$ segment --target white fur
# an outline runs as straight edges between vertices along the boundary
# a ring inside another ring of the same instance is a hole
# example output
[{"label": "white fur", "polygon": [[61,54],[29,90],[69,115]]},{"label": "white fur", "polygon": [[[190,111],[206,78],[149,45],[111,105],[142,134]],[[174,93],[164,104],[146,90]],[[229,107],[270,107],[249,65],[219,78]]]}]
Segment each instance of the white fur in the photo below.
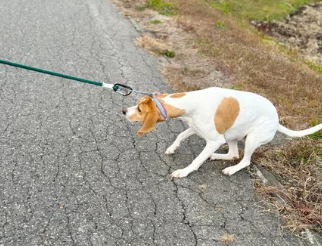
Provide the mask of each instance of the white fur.
[{"label": "white fur", "polygon": [[[197,170],[206,159],[210,157],[211,160],[219,159],[228,160],[239,157],[237,143],[237,141],[246,137],[244,156],[242,160],[236,165],[225,168],[222,172],[227,175],[231,175],[242,169],[250,164],[251,156],[256,148],[271,141],[274,137],[277,130],[290,136],[301,137],[315,132],[322,129],[322,124],[306,130],[300,131],[292,131],[280,125],[277,112],[272,103],[262,96],[253,93],[219,88],[215,87],[197,91],[188,92],[183,97],[177,98],[171,98],[170,95],[161,99],[166,103],[180,109],[185,109],[187,113],[179,118],[186,122],[190,127],[180,134],[171,146],[166,150],[165,154],[172,154],[180,145],[181,141],[194,134],[198,135],[206,140],[206,145],[204,149],[191,164],[185,168],[174,171],[170,177],[185,177],[191,172]],[[217,108],[224,98],[228,98],[233,97],[238,101],[240,109],[239,114],[234,123],[224,134],[219,134],[214,123],[214,119]],[[220,146],[227,142],[229,146],[229,152],[226,154],[218,154],[214,153]],[[135,107],[128,108],[127,117],[135,111]]]}]

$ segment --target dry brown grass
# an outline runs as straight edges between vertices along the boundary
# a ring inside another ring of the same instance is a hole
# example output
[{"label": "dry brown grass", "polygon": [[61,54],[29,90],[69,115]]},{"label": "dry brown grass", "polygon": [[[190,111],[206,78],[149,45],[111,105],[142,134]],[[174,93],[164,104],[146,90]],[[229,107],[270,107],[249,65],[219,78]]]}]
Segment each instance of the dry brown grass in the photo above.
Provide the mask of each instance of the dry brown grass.
[{"label": "dry brown grass", "polygon": [[286,220],[286,225],[284,226],[293,230],[305,228],[310,228],[322,233],[322,161],[321,157],[322,153],[322,142],[318,143],[309,138],[305,138],[297,141],[293,141],[282,147],[262,147],[262,151],[253,156],[253,160],[257,163],[269,169],[279,176],[279,180],[283,183],[283,187],[271,186],[264,186],[257,182],[257,192],[269,196],[271,201],[279,212],[283,215]]},{"label": "dry brown grass", "polygon": [[153,38],[147,35],[143,36],[141,36],[136,39],[136,44],[152,52],[152,54],[156,54],[158,55],[162,54],[164,50],[168,49],[168,45],[164,41]]}]

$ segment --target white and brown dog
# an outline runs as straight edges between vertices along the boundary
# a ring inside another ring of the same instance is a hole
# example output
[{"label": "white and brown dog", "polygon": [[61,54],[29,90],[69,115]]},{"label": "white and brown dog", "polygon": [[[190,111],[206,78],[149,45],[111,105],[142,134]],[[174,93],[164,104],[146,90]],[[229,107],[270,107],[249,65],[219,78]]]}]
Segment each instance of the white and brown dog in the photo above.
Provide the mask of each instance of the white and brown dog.
[{"label": "white and brown dog", "polygon": [[[227,175],[231,175],[249,165],[252,154],[256,148],[271,141],[277,131],[292,137],[301,137],[316,132],[322,128],[322,124],[320,124],[308,129],[300,131],[296,131],[290,130],[280,125],[276,109],[270,101],[263,97],[252,93],[214,87],[202,90],[182,93],[157,95],[156,97],[165,109],[169,118],[179,118],[187,122],[190,128],[181,133],[170,147],[166,150],[165,154],[172,154],[179,146],[181,141],[194,134],[198,135],[206,140],[206,145],[204,149],[193,161],[190,165],[185,168],[174,171],[170,177],[185,177],[191,172],[198,169],[205,160],[209,157],[213,160],[217,159],[228,160],[239,157],[237,141],[246,137],[244,156],[242,160],[236,165],[225,168],[222,172]],[[138,105],[122,110],[130,122],[139,121],[143,121],[143,126],[138,132],[138,136],[141,137],[146,133],[154,129],[156,122],[161,122],[165,120],[155,102],[148,96],[144,96],[140,100]],[[227,154],[218,154],[214,153],[220,146],[227,142],[229,146],[229,150]]]}]

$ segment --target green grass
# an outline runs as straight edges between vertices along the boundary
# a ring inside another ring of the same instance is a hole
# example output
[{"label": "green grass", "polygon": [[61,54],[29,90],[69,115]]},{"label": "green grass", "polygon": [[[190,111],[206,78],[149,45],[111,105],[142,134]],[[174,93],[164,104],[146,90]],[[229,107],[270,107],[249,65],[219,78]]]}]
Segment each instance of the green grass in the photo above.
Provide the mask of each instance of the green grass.
[{"label": "green grass", "polygon": [[172,2],[165,2],[161,0],[147,0],[146,2],[146,6],[157,11],[161,14],[163,15],[170,16],[177,15],[177,6]]},{"label": "green grass", "polygon": [[322,73],[322,66],[314,63],[312,62],[307,61],[303,63],[307,65],[310,67],[310,68],[318,72],[318,73]]},{"label": "green grass", "polygon": [[136,4],[135,9],[139,11],[143,11],[147,8],[146,7],[145,5],[137,5]]},{"label": "green grass", "polygon": [[174,58],[175,56],[175,52],[167,50],[163,50],[165,51],[162,51],[162,53],[160,53],[168,57],[169,58]]},{"label": "green grass", "polygon": [[216,23],[216,27],[219,29],[224,29],[226,27],[225,23],[221,21],[217,21]]},{"label": "green grass", "polygon": [[322,0],[204,0],[207,2],[214,8],[243,20],[252,20],[261,21],[280,20],[289,14],[294,12],[300,7],[306,4],[311,3],[318,2]]},{"label": "green grass", "polygon": [[[322,132],[321,130],[317,132],[308,136],[311,138],[317,140],[322,140]],[[316,119],[311,121],[311,127],[315,126],[322,123],[322,115],[320,119]]]},{"label": "green grass", "polygon": [[159,20],[155,19],[155,20],[148,22],[148,24],[158,24],[163,23]]}]

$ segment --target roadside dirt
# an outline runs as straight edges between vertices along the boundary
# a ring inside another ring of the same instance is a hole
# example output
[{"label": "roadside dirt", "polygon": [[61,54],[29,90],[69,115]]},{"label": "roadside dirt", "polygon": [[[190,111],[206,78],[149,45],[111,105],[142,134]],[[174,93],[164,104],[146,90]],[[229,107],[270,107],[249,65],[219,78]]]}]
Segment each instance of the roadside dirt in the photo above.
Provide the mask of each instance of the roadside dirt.
[{"label": "roadside dirt", "polygon": [[161,62],[163,75],[165,79],[174,90],[183,91],[187,91],[196,90],[208,87],[215,86],[229,88],[233,86],[231,82],[233,80],[232,75],[228,75],[218,62],[213,58],[202,55],[194,42],[194,35],[189,32],[189,27],[183,26],[177,17],[169,17],[159,14],[155,11],[148,9],[141,11],[134,9],[137,4],[130,1],[121,2],[118,0],[113,0],[114,3],[123,15],[133,19],[142,27],[141,37],[136,40],[137,45],[141,46],[149,51],[153,55],[159,56],[158,50],[162,49],[176,52],[173,58],[162,57]]},{"label": "roadside dirt", "polygon": [[282,22],[277,22],[256,24],[258,29],[265,32],[273,37],[280,43],[292,49],[295,49],[301,52],[307,60],[318,64],[322,64],[322,3],[311,4],[301,7],[298,11],[293,14],[289,16]]}]

